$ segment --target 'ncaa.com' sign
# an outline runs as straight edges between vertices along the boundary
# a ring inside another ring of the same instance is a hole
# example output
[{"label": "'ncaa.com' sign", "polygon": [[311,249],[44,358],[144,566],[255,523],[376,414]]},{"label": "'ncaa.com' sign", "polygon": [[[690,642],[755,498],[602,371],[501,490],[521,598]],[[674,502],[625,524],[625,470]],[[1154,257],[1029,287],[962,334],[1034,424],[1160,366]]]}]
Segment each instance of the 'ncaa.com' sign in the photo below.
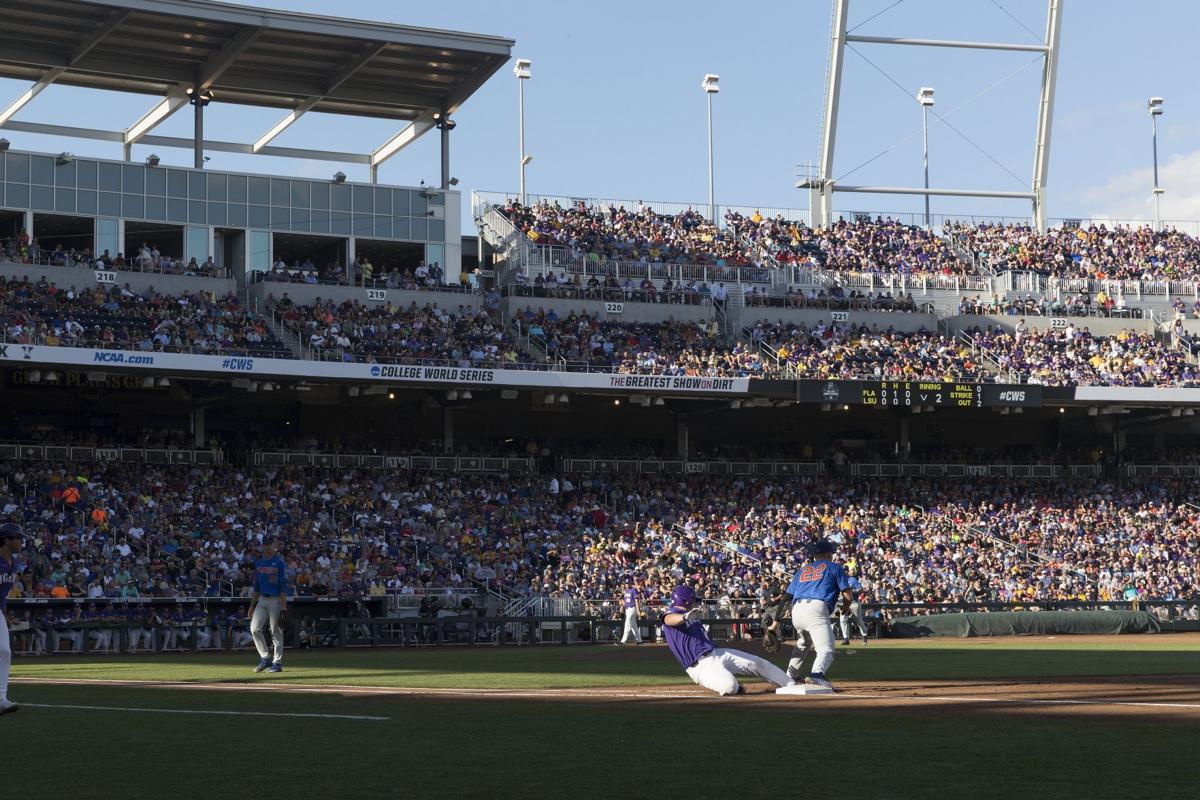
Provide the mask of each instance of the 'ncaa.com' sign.
[{"label": "'ncaa.com' sign", "polygon": [[502,369],[471,367],[324,362],[304,360],[157,352],[149,353],[132,351],[8,344],[0,344],[0,365],[8,361],[49,366],[78,367],[102,365],[106,371],[132,370],[185,375],[220,375],[241,374],[265,379],[330,380],[358,383],[439,384],[451,386],[486,386],[527,388],[636,391],[672,394],[744,394],[749,392],[749,378],[716,378],[692,376],[675,376]]}]

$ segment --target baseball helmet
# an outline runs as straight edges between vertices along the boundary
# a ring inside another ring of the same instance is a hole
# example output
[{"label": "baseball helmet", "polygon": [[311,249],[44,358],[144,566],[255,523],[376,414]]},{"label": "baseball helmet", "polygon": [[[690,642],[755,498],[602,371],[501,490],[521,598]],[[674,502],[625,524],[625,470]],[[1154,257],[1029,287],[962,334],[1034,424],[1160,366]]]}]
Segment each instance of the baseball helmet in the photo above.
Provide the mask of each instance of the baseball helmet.
[{"label": "baseball helmet", "polygon": [[11,538],[24,539],[25,535],[20,525],[12,522],[0,524],[0,539],[6,540]]},{"label": "baseball helmet", "polygon": [[671,605],[677,608],[686,610],[691,608],[698,602],[698,598],[694,590],[690,586],[682,585],[674,588],[671,595]]},{"label": "baseball helmet", "polygon": [[836,546],[834,543],[827,539],[822,538],[814,542],[810,547],[810,551],[813,555],[820,554],[832,553],[836,551]]}]

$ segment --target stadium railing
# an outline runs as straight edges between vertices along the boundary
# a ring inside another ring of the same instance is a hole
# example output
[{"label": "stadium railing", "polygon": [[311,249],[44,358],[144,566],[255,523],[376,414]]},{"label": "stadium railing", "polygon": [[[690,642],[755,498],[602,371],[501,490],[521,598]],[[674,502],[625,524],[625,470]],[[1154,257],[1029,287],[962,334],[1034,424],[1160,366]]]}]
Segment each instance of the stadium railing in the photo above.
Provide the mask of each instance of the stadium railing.
[{"label": "stadium railing", "polygon": [[570,473],[618,473],[714,475],[747,475],[816,476],[825,473],[825,464],[818,462],[740,461],[724,462],[707,462],[672,460],[600,459],[578,459],[568,458],[561,461],[562,471]]},{"label": "stadium railing", "polygon": [[224,454],[218,449],[197,449],[166,447],[153,447],[118,445],[104,446],[47,444],[41,443],[9,442],[0,444],[0,460],[103,462],[123,462],[127,463],[217,465],[224,463]]},{"label": "stadium railing", "polygon": [[342,467],[373,469],[405,469],[456,472],[536,472],[535,459],[522,457],[442,456],[377,453],[338,453],[295,451],[255,451],[252,455],[252,463],[257,466],[277,467],[285,466]]}]

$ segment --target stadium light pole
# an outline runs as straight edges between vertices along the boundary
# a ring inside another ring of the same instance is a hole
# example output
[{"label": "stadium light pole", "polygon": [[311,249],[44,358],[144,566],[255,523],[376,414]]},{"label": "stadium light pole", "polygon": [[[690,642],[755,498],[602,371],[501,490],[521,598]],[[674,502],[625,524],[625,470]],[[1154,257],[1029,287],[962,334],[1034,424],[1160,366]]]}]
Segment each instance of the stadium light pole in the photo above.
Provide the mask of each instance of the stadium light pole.
[{"label": "stadium light pole", "polygon": [[1148,110],[1152,120],[1153,175],[1153,193],[1155,201],[1155,212],[1154,229],[1157,231],[1161,229],[1161,209],[1160,202],[1163,191],[1159,184],[1157,157],[1157,117],[1163,114],[1163,97],[1151,97],[1148,102]]},{"label": "stadium light pole", "polygon": [[517,59],[513,71],[518,80],[519,90],[519,138],[520,160],[520,184],[519,201],[523,207],[526,203],[526,168],[530,160],[527,156],[525,150],[524,99],[524,84],[531,76],[531,60],[525,59]]},{"label": "stadium light pole", "polygon": [[710,221],[716,226],[716,213],[714,197],[713,144],[712,105],[713,96],[719,92],[719,75],[709,73],[704,76],[701,86],[707,97],[708,156],[708,204]]},{"label": "stadium light pole", "polygon": [[923,119],[923,155],[924,187],[926,191],[924,201],[925,206],[924,213],[926,230],[931,229],[930,197],[929,192],[928,135],[928,111],[934,104],[934,89],[929,87],[921,87],[916,97],[922,107]]}]

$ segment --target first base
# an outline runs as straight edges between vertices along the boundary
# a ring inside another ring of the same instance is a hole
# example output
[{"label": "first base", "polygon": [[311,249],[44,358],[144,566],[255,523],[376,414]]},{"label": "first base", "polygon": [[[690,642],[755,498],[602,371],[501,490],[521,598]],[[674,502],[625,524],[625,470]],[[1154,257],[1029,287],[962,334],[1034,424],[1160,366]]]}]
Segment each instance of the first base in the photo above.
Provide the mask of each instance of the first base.
[{"label": "first base", "polygon": [[826,695],[835,693],[833,689],[821,686],[805,684],[798,684],[790,686],[780,687],[776,689],[775,693],[781,695]]}]

